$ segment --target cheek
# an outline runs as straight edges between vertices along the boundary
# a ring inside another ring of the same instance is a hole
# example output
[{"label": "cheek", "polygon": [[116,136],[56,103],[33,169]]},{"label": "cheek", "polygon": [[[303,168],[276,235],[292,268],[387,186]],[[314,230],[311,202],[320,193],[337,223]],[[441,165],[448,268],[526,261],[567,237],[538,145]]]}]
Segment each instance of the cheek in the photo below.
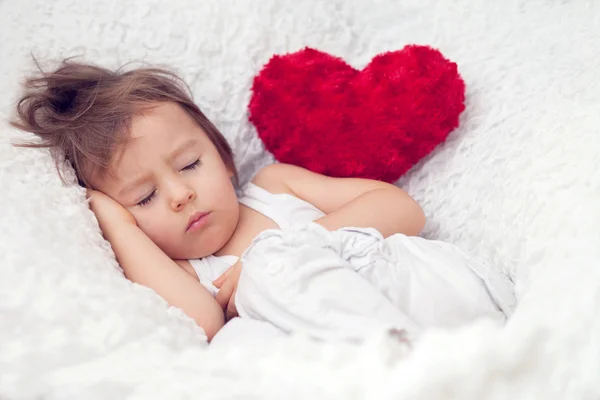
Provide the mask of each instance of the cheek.
[{"label": "cheek", "polygon": [[223,211],[225,211],[229,214],[233,209],[238,207],[238,199],[235,190],[233,186],[229,180],[226,180],[216,183],[215,182],[212,202],[214,206]]},{"label": "cheek", "polygon": [[157,206],[155,210],[150,209],[139,212],[133,214],[140,229],[155,243],[164,250],[166,250],[171,246],[170,242],[174,242],[179,238],[172,220],[162,211]]},{"label": "cheek", "polygon": [[231,179],[224,167],[214,167],[212,168],[207,168],[194,177],[194,185],[200,198],[208,204],[209,203],[213,206],[222,206],[231,203],[232,199],[237,202],[237,200]]}]

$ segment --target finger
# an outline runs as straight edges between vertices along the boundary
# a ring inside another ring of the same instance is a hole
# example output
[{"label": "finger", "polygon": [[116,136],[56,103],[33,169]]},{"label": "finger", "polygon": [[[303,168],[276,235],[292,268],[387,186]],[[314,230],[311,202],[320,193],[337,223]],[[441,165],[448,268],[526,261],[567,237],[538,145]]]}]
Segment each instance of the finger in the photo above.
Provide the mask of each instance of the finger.
[{"label": "finger", "polygon": [[234,292],[231,297],[227,307],[226,316],[226,320],[229,320],[238,316],[238,314],[235,302],[235,289]]},{"label": "finger", "polygon": [[217,293],[215,299],[224,311],[228,305],[230,299],[235,288],[232,281],[225,281],[225,282]]},{"label": "finger", "polygon": [[234,266],[233,266],[229,268],[215,280],[212,282],[215,287],[220,288],[230,275],[234,269]]}]

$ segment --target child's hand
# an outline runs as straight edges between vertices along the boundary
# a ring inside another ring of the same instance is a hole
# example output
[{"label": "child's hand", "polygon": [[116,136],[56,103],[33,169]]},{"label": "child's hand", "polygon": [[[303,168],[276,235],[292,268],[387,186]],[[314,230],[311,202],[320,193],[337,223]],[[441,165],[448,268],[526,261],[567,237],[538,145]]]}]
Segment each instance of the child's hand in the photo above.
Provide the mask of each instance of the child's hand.
[{"label": "child's hand", "polygon": [[136,221],[130,212],[117,202],[107,195],[99,191],[87,189],[87,196],[90,201],[90,208],[94,213],[105,236],[107,236],[109,231],[114,227],[116,228],[124,223],[136,224]]},{"label": "child's hand", "polygon": [[241,271],[242,265],[240,261],[238,261],[223,273],[220,277],[213,281],[213,285],[219,288],[216,298],[216,300],[226,313],[226,321],[238,316],[235,304],[235,295]]}]

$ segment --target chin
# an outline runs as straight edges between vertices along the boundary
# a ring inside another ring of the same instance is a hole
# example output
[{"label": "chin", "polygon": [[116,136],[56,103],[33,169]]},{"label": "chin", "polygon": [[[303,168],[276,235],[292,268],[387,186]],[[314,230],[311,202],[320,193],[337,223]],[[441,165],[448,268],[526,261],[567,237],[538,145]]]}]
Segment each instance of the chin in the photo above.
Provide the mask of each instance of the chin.
[{"label": "chin", "polygon": [[201,248],[201,255],[195,258],[200,258],[215,254],[225,246],[232,236],[232,234],[227,234],[227,232],[219,232],[219,234],[211,235],[210,237],[210,241],[203,241]]},{"label": "chin", "polygon": [[221,237],[216,236],[210,236],[210,240],[202,240],[202,244],[192,244],[184,248],[171,248],[167,251],[162,249],[171,259],[178,260],[199,259],[213,254],[219,251],[227,242],[228,238],[221,239]]},{"label": "chin", "polygon": [[184,260],[201,258],[207,255],[202,253],[197,246],[189,245],[184,247],[179,245],[165,246],[161,246],[157,244],[160,249],[170,258],[174,260]]}]

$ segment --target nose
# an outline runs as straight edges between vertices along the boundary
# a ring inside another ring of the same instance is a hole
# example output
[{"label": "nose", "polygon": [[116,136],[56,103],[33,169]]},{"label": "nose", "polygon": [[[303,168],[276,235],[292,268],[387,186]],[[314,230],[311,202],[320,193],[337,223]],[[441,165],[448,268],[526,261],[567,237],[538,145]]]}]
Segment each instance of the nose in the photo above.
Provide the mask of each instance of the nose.
[{"label": "nose", "polygon": [[178,211],[182,210],[188,204],[194,200],[196,195],[194,190],[188,185],[182,183],[178,183],[171,186],[171,206],[173,210]]}]

